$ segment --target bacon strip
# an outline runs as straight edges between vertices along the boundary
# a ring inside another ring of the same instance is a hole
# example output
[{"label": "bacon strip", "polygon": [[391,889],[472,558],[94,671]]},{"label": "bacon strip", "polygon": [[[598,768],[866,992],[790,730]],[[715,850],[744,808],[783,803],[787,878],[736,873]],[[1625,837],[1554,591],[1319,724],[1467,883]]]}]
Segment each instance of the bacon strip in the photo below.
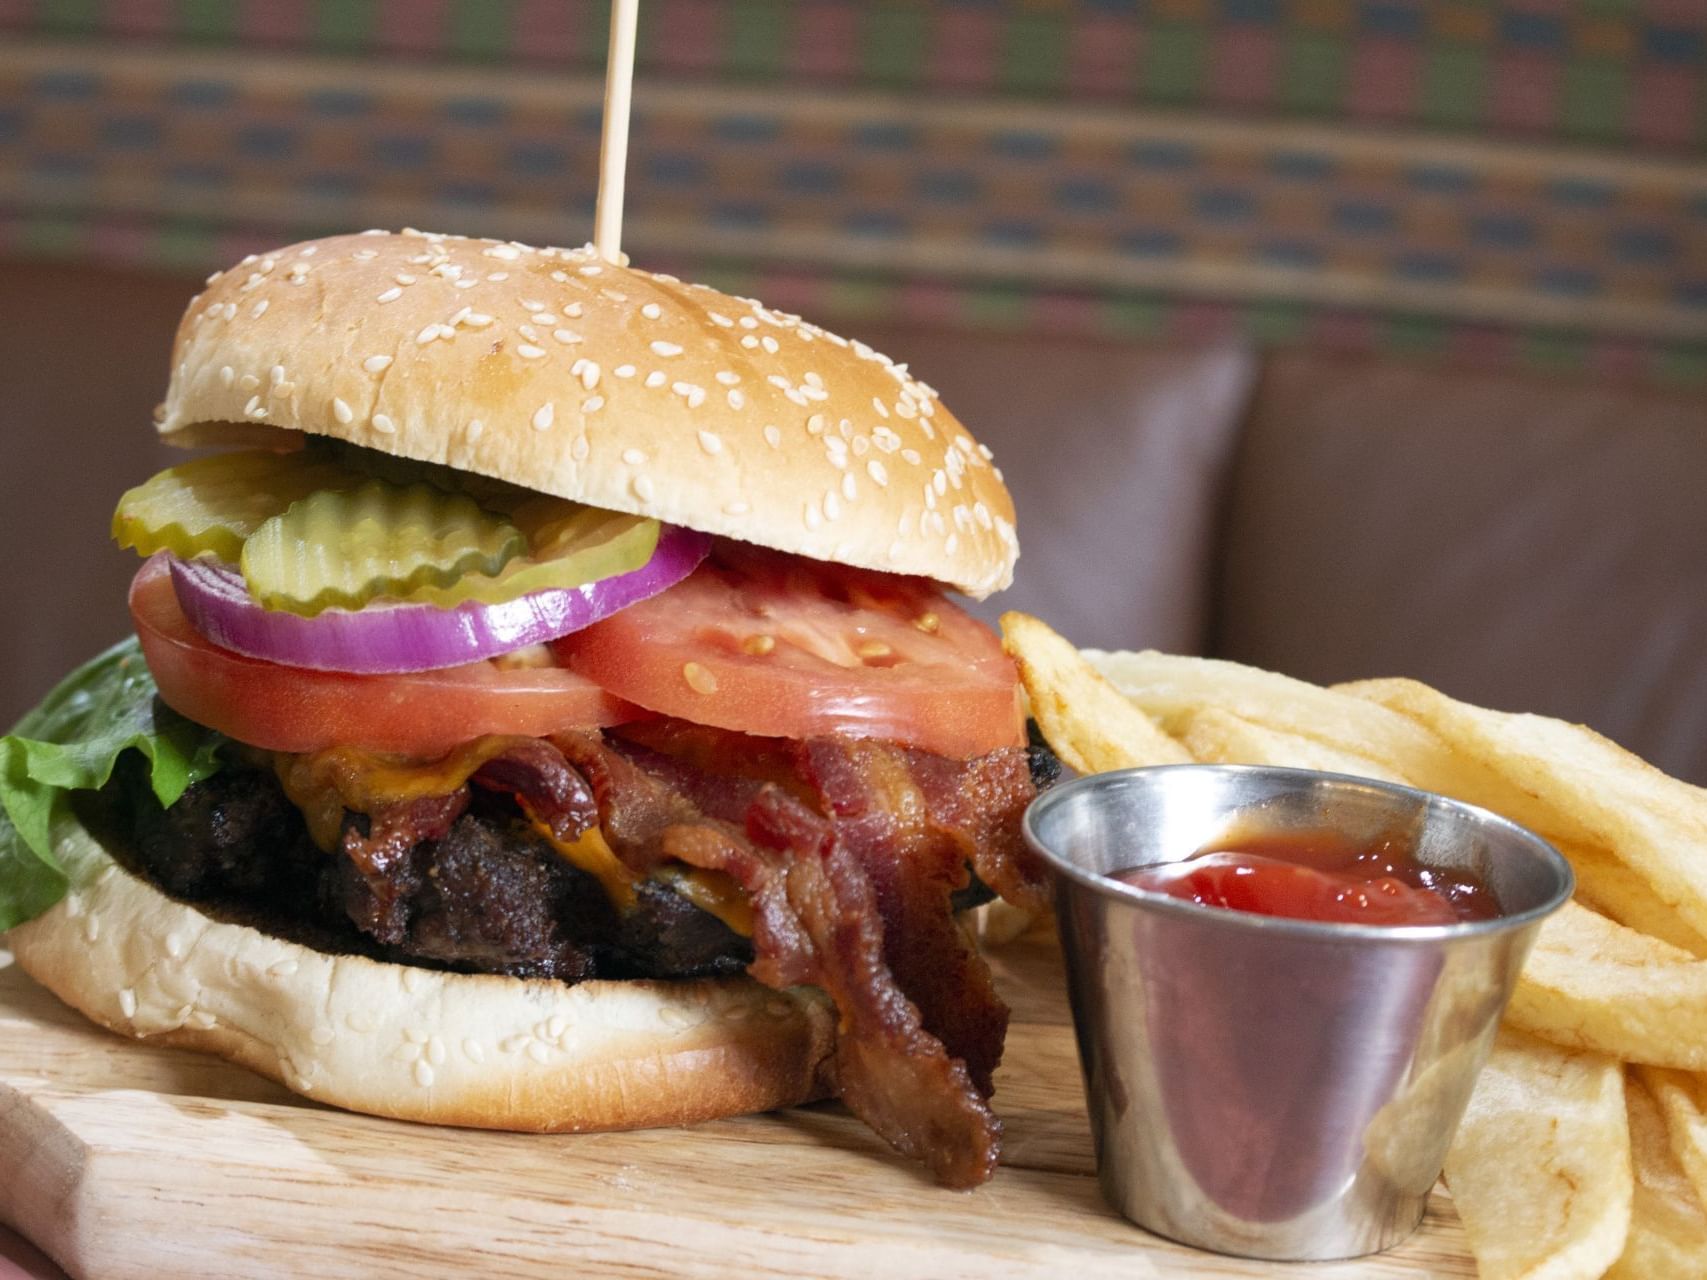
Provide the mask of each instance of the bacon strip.
[{"label": "bacon strip", "polygon": [[[969,1187],[988,1179],[997,1164],[1001,1126],[986,1102],[1008,1017],[984,966],[953,920],[948,895],[966,882],[965,859],[989,828],[1012,829],[1032,791],[1022,752],[1012,752],[1014,764],[943,761],[948,771],[920,765],[933,758],[883,744],[816,741],[791,746],[795,778],[776,779],[778,745],[726,734],[717,752],[704,752],[704,731],[695,729],[684,756],[668,755],[668,735],[650,730],[646,747],[583,735],[553,739],[594,786],[606,840],[638,872],[669,858],[730,875],[750,894],[755,914],[753,977],[773,987],[818,985],[835,1001],[843,1021],[833,1066],[840,1094],[849,1108],[898,1150],[925,1163],[945,1186]],[[1006,877],[1012,850],[1005,837],[989,859]],[[949,773],[956,768],[973,801],[959,801]],[[818,798],[820,812],[802,802],[800,795]]]}]

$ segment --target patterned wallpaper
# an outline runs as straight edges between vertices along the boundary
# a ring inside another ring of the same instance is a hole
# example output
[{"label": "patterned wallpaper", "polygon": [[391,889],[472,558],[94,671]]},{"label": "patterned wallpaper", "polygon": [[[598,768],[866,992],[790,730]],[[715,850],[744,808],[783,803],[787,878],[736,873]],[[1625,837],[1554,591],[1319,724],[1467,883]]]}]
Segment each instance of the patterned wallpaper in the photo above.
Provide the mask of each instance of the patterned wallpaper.
[{"label": "patterned wallpaper", "polygon": [[[1260,338],[1707,382],[1707,0],[1533,0],[1503,3],[1289,0],[644,0],[626,243],[640,262],[695,273],[817,315],[904,315],[939,322],[1165,337],[1237,332]],[[590,226],[607,3],[590,0],[0,0],[0,252],[94,256],[204,268],[278,239],[357,225],[419,225],[558,242],[584,239]]]}]

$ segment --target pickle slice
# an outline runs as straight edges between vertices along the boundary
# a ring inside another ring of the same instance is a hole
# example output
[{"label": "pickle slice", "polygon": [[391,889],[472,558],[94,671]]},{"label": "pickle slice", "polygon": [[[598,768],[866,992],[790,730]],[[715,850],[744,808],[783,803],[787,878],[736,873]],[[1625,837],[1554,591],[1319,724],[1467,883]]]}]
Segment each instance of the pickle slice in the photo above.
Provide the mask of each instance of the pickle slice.
[{"label": "pickle slice", "polygon": [[472,601],[495,605],[535,592],[553,589],[569,590],[640,568],[652,558],[662,530],[658,520],[609,511],[553,497],[536,496],[519,505],[510,517],[527,536],[530,552],[509,562],[495,577],[470,574],[446,586],[426,586],[415,589],[406,599],[448,607]]},{"label": "pickle slice", "polygon": [[449,587],[469,577],[488,580],[527,548],[527,538],[514,524],[481,508],[473,500],[423,483],[403,486],[372,479],[350,491],[321,489],[261,524],[242,546],[239,562],[251,595],[265,607],[312,617],[331,607],[357,608],[378,597],[413,601],[418,591]]},{"label": "pickle slice", "polygon": [[317,490],[355,487],[363,477],[314,452],[279,453],[255,450],[203,457],[160,472],[122,495],[113,517],[112,535],[120,547],[134,548],[144,557],[165,549],[187,560],[206,553],[236,563],[246,538],[267,521]]}]

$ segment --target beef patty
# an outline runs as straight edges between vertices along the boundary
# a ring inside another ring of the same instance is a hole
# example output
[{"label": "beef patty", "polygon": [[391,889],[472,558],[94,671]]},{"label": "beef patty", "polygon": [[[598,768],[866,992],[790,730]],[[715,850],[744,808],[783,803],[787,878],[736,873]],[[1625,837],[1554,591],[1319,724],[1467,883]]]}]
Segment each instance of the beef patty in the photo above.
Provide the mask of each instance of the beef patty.
[{"label": "beef patty", "polygon": [[[618,912],[596,879],[572,865],[528,825],[510,797],[475,789],[470,804],[441,837],[422,840],[381,867],[359,868],[343,850],[326,854],[313,844],[302,816],[270,771],[233,765],[188,789],[165,810],[152,795],[142,757],[128,752],[102,796],[104,822],[122,862],[171,896],[194,902],[211,913],[325,950],[442,969],[558,979],[694,977],[737,973],[752,961],[751,943],[662,883],[641,882],[634,908]],[[350,813],[345,826],[366,822],[364,816]]]}]

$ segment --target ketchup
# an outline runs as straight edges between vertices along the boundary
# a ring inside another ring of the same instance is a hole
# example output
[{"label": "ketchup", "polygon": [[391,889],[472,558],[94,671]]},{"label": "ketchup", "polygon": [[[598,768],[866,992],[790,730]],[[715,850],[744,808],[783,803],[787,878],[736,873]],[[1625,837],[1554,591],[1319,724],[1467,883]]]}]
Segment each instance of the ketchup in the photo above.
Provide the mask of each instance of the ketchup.
[{"label": "ketchup", "polygon": [[1110,873],[1110,879],[1207,906],[1312,921],[1383,926],[1448,924],[1493,918],[1500,914],[1498,901],[1484,883],[1469,870],[1423,866],[1402,839],[1387,836],[1367,846],[1353,844],[1329,832],[1229,841],[1227,847],[1214,846],[1178,862],[1142,866]]}]

